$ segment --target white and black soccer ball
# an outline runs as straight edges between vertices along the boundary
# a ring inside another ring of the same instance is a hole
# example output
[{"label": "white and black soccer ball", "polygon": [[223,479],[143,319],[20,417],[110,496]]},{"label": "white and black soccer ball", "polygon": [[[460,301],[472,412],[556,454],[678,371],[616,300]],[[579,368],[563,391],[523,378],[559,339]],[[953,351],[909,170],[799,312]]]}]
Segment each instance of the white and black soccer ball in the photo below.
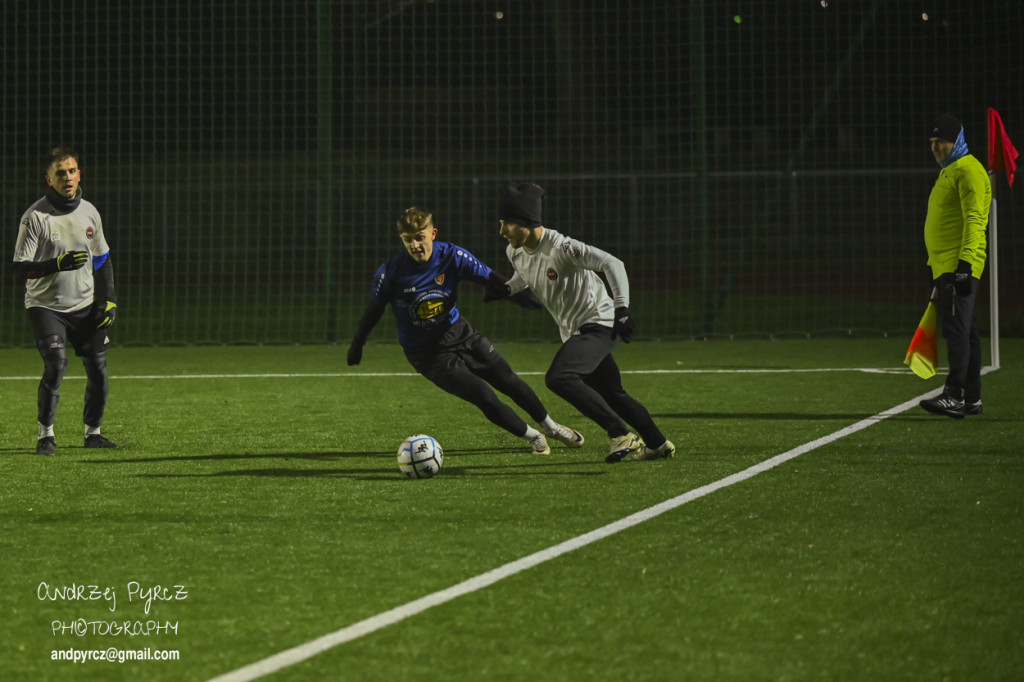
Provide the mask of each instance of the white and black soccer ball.
[{"label": "white and black soccer ball", "polygon": [[416,434],[405,439],[398,450],[397,459],[400,470],[408,478],[430,478],[437,474],[442,468],[444,456],[442,447],[435,439],[428,435],[422,434]]}]

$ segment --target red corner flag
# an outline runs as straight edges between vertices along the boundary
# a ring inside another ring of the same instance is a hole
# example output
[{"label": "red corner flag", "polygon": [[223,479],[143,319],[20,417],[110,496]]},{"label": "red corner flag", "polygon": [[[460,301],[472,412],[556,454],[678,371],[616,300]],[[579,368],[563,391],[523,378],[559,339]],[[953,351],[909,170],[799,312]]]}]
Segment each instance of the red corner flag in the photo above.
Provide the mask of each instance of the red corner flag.
[{"label": "red corner flag", "polygon": [[936,329],[937,314],[935,300],[930,300],[923,315],[908,349],[904,362],[915,374],[924,379],[928,379],[935,375],[938,363]]},{"label": "red corner flag", "polygon": [[1000,116],[996,110],[988,107],[988,147],[989,169],[994,171],[999,170],[1005,170],[1007,174],[1008,184],[1012,186],[1017,165],[1016,160],[1019,155],[1007,134]]}]

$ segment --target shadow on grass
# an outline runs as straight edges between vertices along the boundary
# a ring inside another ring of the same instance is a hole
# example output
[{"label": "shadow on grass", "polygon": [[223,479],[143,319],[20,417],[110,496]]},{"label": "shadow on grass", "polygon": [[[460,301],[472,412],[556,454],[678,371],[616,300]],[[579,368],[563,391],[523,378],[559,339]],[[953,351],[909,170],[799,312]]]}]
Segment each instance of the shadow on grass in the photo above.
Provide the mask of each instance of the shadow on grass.
[{"label": "shadow on grass", "polygon": [[[170,462],[184,462],[276,459],[327,460],[347,458],[396,458],[396,453],[392,451],[354,451],[350,452],[286,453],[233,453],[163,456],[124,458],[82,459],[82,463],[95,464],[128,464]],[[445,457],[467,457],[489,455],[508,455],[514,457],[548,457],[529,454],[524,448],[522,452],[500,447],[452,450],[445,451]],[[12,452],[20,451],[12,448]],[[555,456],[556,449],[551,456]]]},{"label": "shadow on grass", "polygon": [[[450,451],[445,454],[449,465],[443,469],[443,477],[474,475],[489,476],[604,476],[605,471],[564,471],[565,467],[604,465],[600,460],[572,461],[511,451],[507,448],[494,447]],[[166,456],[105,459],[78,459],[80,463],[105,465],[128,464],[149,464],[165,462],[199,462],[266,461],[277,460],[285,462],[296,460],[331,462],[341,459],[365,458],[394,460],[395,452],[380,452],[267,453],[217,454],[186,456]],[[314,469],[278,467],[259,469],[243,469],[227,471],[184,473],[141,473],[139,477],[155,479],[237,477],[289,477],[293,478],[324,477],[356,478],[361,480],[402,481],[407,480],[398,473],[383,473],[380,467]],[[509,455],[513,460],[488,465],[452,466],[454,460],[485,455]],[[555,468],[564,469],[557,471],[542,471],[541,468]]]},{"label": "shadow on grass", "polygon": [[186,455],[105,459],[82,459],[82,463],[93,464],[129,464],[144,463],[218,461],[274,459],[328,460],[344,458],[367,457],[383,458],[388,457],[395,457],[395,453],[387,452],[323,452],[319,453],[245,453],[223,454]]},{"label": "shadow on grass", "polygon": [[[400,482],[413,479],[407,479],[397,472],[385,474],[378,468],[324,469],[296,469],[276,467],[264,469],[244,469],[206,473],[162,473],[140,474],[140,478],[169,479],[184,478],[255,477],[309,478],[330,477],[352,478],[360,480],[375,481]],[[599,462],[549,462],[506,464],[498,464],[491,466],[449,466],[444,468],[440,476],[445,478],[475,475],[491,477],[498,476],[604,476],[607,471],[564,471],[565,466],[592,466]],[[540,468],[558,467],[563,470],[553,471],[539,471]]]}]

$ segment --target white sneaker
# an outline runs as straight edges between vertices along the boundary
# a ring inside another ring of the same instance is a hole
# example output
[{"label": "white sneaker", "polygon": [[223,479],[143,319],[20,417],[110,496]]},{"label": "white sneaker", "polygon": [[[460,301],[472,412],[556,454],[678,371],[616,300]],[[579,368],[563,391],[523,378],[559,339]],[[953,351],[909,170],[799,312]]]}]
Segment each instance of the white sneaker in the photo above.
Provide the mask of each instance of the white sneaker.
[{"label": "white sneaker", "polygon": [[674,457],[675,451],[675,445],[670,441],[666,441],[663,445],[658,448],[654,449],[647,447],[646,445],[633,455],[633,459],[641,461],[661,459],[669,459]]},{"label": "white sneaker", "polygon": [[551,451],[550,447],[543,433],[540,433],[530,441],[532,454],[541,455],[549,455]]},{"label": "white sneaker", "polygon": [[645,446],[643,441],[639,437],[632,433],[627,433],[626,435],[611,439],[609,452],[605,459],[606,462],[611,463],[620,462],[628,456],[640,450]]},{"label": "white sneaker", "polygon": [[555,428],[551,430],[545,430],[546,435],[563,443],[570,448],[579,448],[583,446],[585,441],[584,437],[579,432],[565,426],[556,424]]}]

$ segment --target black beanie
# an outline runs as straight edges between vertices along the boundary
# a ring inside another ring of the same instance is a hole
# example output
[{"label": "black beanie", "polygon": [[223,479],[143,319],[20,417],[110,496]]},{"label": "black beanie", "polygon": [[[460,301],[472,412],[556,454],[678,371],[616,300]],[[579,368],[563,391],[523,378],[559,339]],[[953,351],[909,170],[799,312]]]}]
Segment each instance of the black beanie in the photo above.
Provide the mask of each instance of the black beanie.
[{"label": "black beanie", "polygon": [[517,183],[509,186],[505,198],[501,201],[498,218],[528,228],[542,227],[541,208],[541,200],[545,191],[537,185],[532,183]]},{"label": "black beanie", "polygon": [[929,139],[934,138],[939,138],[951,142],[956,142],[962,129],[961,123],[951,114],[946,113],[939,116],[934,122],[929,129]]}]

